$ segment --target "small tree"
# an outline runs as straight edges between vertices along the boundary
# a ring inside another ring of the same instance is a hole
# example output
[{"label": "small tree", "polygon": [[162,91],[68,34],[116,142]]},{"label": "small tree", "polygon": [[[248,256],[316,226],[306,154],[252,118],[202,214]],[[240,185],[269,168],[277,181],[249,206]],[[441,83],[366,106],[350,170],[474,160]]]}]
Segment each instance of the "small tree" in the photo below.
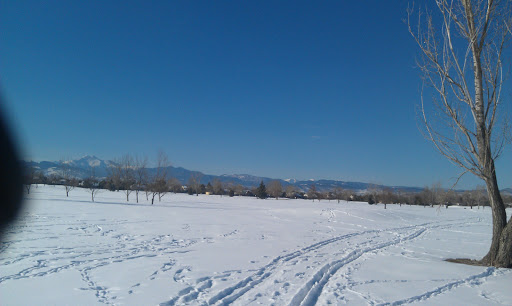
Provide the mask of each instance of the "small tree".
[{"label": "small tree", "polygon": [[[153,192],[157,191],[159,202],[161,199],[169,190],[167,183],[168,168],[170,165],[170,163],[166,154],[166,153],[160,150],[157,156],[157,172],[154,178],[153,183]],[[155,195],[153,193],[152,204],[153,204]]]},{"label": "small tree", "polygon": [[120,163],[120,189],[124,190],[126,197],[127,203],[129,200],[129,196],[132,192],[135,186],[136,182],[134,170],[134,164],[133,159],[130,155],[126,155],[121,158]]},{"label": "small tree", "polygon": [[296,198],[297,190],[297,188],[293,185],[288,185],[287,187],[286,185],[285,193],[286,197],[292,199]]},{"label": "small tree", "polygon": [[387,204],[393,204],[396,200],[397,197],[396,196],[391,188],[384,188],[380,194],[380,202],[384,204],[384,209],[388,208],[387,207]]},{"label": "small tree", "polygon": [[99,191],[99,182],[95,175],[95,167],[91,167],[91,175],[87,178],[84,181],[84,187],[91,195],[91,199],[93,203],[95,198],[95,197]]},{"label": "small tree", "polygon": [[135,183],[134,187],[136,195],[136,201],[138,204],[139,200],[139,193],[140,191],[145,189],[145,187],[148,183],[147,166],[148,161],[147,157],[136,157],[135,160],[134,167]]},{"label": "small tree", "polygon": [[264,184],[262,180],[259,186],[256,190],[256,194],[255,192],[256,197],[257,197],[261,199],[266,199],[267,197],[267,193],[265,184]]},{"label": "small tree", "polygon": [[159,202],[160,200],[161,202],[161,198],[166,194],[168,190],[168,186],[166,181],[164,179],[160,178],[155,178],[152,182],[149,186],[148,185],[151,197],[151,206],[152,204],[153,206],[155,197],[158,195]]},{"label": "small tree", "polygon": [[198,172],[194,172],[190,177],[188,182],[188,186],[189,190],[193,190],[197,197],[200,192],[201,192],[200,188],[201,184],[201,179],[203,175],[202,174]]},{"label": "small tree", "polygon": [[121,183],[122,177],[122,162],[120,159],[116,158],[108,167],[107,169],[108,173],[107,180],[110,181],[111,186],[113,190],[119,190],[121,189],[122,181]]},{"label": "small tree", "polygon": [[170,191],[176,194],[182,191],[182,185],[180,181],[176,178],[175,179],[174,177],[169,179],[168,184]]},{"label": "small tree", "polygon": [[78,184],[78,183],[77,179],[73,176],[71,166],[69,162],[63,161],[61,164],[61,174],[62,178],[64,181],[66,196],[67,198],[69,196],[69,192],[75,188]]},{"label": "small tree", "polygon": [[335,187],[334,192],[333,190],[333,195],[334,197],[337,201],[337,203],[340,203],[340,200],[343,200],[344,193],[344,189],[341,187]]},{"label": "small tree", "polygon": [[470,206],[471,210],[476,204],[476,198],[474,197],[474,193],[471,191],[465,191],[462,196],[463,202],[465,206]]},{"label": "small tree", "polygon": [[485,186],[479,185],[480,186],[476,186],[474,191],[475,197],[478,207],[482,206],[482,210],[485,206],[489,206],[489,201],[487,196],[486,195],[486,191]]},{"label": "small tree", "polygon": [[235,185],[233,191],[234,189],[234,195],[238,195],[239,196],[243,194],[244,190],[244,186],[240,184],[236,184],[238,185]]},{"label": "small tree", "polygon": [[224,188],[222,182],[218,179],[214,179],[212,185],[214,194],[223,196],[222,195],[224,194]]},{"label": "small tree", "polygon": [[312,199],[314,203],[315,198],[316,199],[318,199],[318,196],[319,194],[314,183],[310,187],[310,188],[307,193],[307,195],[308,199]]},{"label": "small tree", "polygon": [[270,181],[267,186],[267,191],[269,195],[273,197],[277,200],[282,194],[283,192],[281,183],[277,180],[272,180],[274,181]]},{"label": "small tree", "polygon": [[35,172],[36,172],[34,167],[26,165],[24,169],[24,176],[23,174],[24,181],[24,185],[28,195],[29,194],[30,194],[31,185],[33,184],[34,180]]}]

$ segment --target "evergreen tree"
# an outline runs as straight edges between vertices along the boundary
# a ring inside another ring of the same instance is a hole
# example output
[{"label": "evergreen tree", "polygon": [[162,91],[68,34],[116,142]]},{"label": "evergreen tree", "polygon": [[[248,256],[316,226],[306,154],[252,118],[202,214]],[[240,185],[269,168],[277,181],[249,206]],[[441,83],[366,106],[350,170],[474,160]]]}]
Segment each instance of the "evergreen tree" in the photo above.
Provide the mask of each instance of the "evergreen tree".
[{"label": "evergreen tree", "polygon": [[261,199],[265,199],[267,198],[267,194],[265,185],[264,184],[262,180],[259,186],[256,191],[256,197],[257,197]]}]

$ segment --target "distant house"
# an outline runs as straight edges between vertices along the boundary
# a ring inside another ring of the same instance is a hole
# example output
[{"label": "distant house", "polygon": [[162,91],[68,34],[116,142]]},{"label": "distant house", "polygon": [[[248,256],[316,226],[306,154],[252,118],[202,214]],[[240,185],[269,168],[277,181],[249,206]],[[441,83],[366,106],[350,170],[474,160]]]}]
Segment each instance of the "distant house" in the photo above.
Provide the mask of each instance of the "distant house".
[{"label": "distant house", "polygon": [[204,194],[208,195],[212,195],[212,192],[208,191]]}]

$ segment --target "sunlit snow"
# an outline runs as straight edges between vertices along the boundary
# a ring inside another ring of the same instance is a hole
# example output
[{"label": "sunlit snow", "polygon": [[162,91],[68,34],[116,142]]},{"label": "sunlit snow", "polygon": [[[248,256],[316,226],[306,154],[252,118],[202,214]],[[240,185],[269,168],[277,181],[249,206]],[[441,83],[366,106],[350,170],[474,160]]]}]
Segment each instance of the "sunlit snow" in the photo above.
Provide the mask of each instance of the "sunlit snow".
[{"label": "sunlit snow", "polygon": [[454,257],[481,258],[489,247],[491,231],[491,209],[438,208],[390,205],[372,205],[356,202],[259,199],[243,197],[193,196],[182,194],[168,194],[152,207],[142,193],[136,205],[134,192],[127,203],[125,193],[104,191],[98,194],[95,203],[90,202],[90,194],[79,188],[72,190],[68,199],[62,186],[32,187],[25,210],[17,223],[10,227],[0,249],[0,300],[2,305],[91,305],[100,304],[133,305],[231,304],[238,305],[327,305],[407,304],[415,302],[432,305],[512,305],[512,272],[508,270],[447,263],[444,259]]}]

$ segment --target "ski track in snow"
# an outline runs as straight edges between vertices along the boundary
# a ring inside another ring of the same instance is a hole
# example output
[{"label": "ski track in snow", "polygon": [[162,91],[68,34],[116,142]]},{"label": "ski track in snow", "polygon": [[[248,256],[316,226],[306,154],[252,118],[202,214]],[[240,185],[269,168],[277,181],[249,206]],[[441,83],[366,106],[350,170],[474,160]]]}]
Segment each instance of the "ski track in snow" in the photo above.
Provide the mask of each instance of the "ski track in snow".
[{"label": "ski track in snow", "polygon": [[[240,303],[253,302],[264,295],[278,297],[282,294],[278,291],[270,292],[258,292],[258,288],[263,282],[278,283],[272,276],[280,273],[288,267],[294,265],[298,262],[308,260],[308,255],[325,247],[335,247],[336,243],[349,240],[357,237],[366,236],[366,241],[356,244],[349,249],[344,251],[345,255],[333,261],[329,261],[332,257],[325,254],[319,258],[327,261],[317,272],[312,275],[296,293],[289,302],[279,301],[276,305],[284,303],[291,305],[315,305],[324,287],[330,279],[337,271],[367,254],[392,246],[416,239],[428,230],[445,228],[449,228],[458,225],[468,224],[468,220],[460,222],[452,222],[446,223],[434,222],[383,230],[370,230],[348,234],[325,240],[308,246],[296,251],[276,257],[272,261],[249,276],[239,281],[235,285],[225,288],[218,292],[210,292],[213,277],[205,277],[198,279],[196,285],[187,287],[169,301],[159,304],[166,306],[188,304],[193,301],[193,304],[222,305],[229,305],[237,301],[253,289],[256,293],[252,300],[244,300]],[[423,300],[451,289],[465,282],[465,280],[460,280],[419,296],[403,301],[396,301],[393,305],[408,303],[418,300]],[[382,233],[391,233],[397,236],[393,239],[381,242],[373,240],[380,237]],[[296,278],[302,276],[306,273],[293,270]],[[285,289],[291,285],[286,281],[281,288]],[[378,304],[374,301],[368,300],[368,304]]]},{"label": "ski track in snow", "polygon": [[488,277],[509,274],[512,272],[504,268],[499,270],[493,267],[488,267],[485,271],[477,274],[475,274],[463,279],[450,282],[425,293],[408,298],[388,303],[382,303],[376,304],[380,306],[389,305],[399,305],[408,304],[416,302],[423,301],[449,291],[463,285],[468,285],[477,286],[482,284]]}]

